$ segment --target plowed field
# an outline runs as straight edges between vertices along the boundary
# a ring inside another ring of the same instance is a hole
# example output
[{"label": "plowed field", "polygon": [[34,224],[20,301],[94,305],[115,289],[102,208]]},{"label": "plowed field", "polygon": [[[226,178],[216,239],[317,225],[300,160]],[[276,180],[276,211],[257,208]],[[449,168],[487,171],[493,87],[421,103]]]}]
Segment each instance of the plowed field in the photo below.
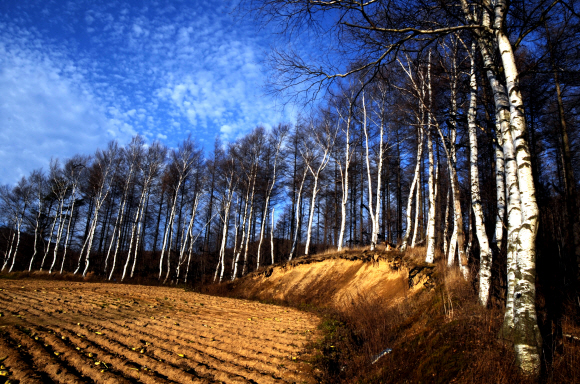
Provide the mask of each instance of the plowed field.
[{"label": "plowed field", "polygon": [[315,316],[287,308],[247,301],[202,295],[171,288],[88,283],[24,280],[0,280],[0,383],[5,381],[25,383],[211,383],[215,382],[236,383],[264,383],[313,382],[309,366],[305,361],[304,346],[313,338],[318,320]]}]

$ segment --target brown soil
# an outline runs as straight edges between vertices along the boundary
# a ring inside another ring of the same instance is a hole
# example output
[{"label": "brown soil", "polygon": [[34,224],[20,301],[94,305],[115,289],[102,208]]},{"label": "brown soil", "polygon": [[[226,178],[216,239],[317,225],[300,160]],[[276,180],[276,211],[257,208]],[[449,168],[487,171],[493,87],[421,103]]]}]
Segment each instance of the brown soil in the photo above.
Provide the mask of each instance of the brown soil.
[{"label": "brown soil", "polygon": [[218,285],[204,287],[207,293],[237,297],[286,303],[295,306],[306,304],[318,307],[328,307],[343,310],[362,297],[378,297],[383,302],[392,305],[426,288],[429,290],[434,287],[436,278],[433,264],[421,263],[397,251],[346,250],[348,251],[301,257],[280,265],[265,267],[240,279]]},{"label": "brown soil", "polygon": [[242,300],[203,295],[175,288],[136,286],[114,284],[27,280],[0,280],[0,382],[41,383],[82,383],[86,382],[105,383],[181,383],[190,382],[263,383],[314,382],[305,347],[317,337],[319,318],[314,315],[283,307]]}]

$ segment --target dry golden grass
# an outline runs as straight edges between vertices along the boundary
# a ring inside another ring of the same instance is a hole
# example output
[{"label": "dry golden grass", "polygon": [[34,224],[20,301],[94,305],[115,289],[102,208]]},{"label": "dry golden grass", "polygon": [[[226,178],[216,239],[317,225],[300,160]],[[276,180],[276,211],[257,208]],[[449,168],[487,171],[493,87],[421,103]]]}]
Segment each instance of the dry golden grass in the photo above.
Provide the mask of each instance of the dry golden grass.
[{"label": "dry golden grass", "polygon": [[[314,311],[323,318],[320,328],[324,337],[312,347],[316,357],[313,362],[320,382],[329,383],[505,383],[527,383],[526,379],[520,376],[515,366],[512,346],[496,338],[503,319],[503,309],[480,307],[473,282],[464,279],[457,267],[447,268],[445,258],[440,251],[436,252],[434,277],[437,281],[436,287],[428,291],[422,288],[409,288],[406,268],[429,266],[424,262],[427,249],[423,247],[409,248],[404,255],[398,252],[380,253],[385,257],[393,257],[403,260],[401,269],[394,271],[382,260],[379,267],[373,267],[370,262],[343,259],[358,255],[369,255],[367,246],[344,250],[339,257],[335,249],[310,257],[321,261],[313,263],[275,268],[269,277],[257,274],[220,288],[231,295],[277,302]],[[580,382],[580,343],[570,338],[564,340],[559,351],[555,351],[553,361],[545,364],[540,382],[549,383]],[[574,318],[569,317],[564,325],[565,334],[580,335],[580,328],[575,326]],[[372,364],[373,358],[386,348],[393,350]]]}]

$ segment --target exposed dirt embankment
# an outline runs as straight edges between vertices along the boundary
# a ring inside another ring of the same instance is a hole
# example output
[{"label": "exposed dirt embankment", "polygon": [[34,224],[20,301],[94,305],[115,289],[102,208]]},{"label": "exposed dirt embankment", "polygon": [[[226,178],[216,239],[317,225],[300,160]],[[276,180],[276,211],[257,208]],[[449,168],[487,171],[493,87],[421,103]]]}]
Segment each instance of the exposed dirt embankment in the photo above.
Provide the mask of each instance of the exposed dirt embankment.
[{"label": "exposed dirt embankment", "polygon": [[309,256],[304,256],[282,264],[266,267],[234,281],[213,288],[228,295],[261,300],[309,304],[317,306],[331,306],[339,309],[352,302],[353,298],[370,295],[377,297],[386,302],[407,296],[411,292],[421,288],[431,289],[436,283],[435,265],[431,264],[419,263],[397,251],[386,252],[382,251],[347,251],[338,253]]}]

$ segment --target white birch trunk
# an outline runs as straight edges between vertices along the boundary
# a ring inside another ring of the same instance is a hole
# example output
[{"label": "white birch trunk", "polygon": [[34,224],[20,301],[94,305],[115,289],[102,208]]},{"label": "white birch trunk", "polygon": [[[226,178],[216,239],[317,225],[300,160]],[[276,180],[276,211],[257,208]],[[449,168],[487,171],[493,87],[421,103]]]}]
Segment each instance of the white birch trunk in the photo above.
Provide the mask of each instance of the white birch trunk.
[{"label": "white birch trunk", "polygon": [[271,219],[271,234],[270,238],[271,242],[271,265],[273,265],[275,263],[274,258],[274,243],[273,239],[274,233],[274,212],[275,208],[273,206],[272,210]]},{"label": "white birch trunk", "polygon": [[[146,201],[145,205],[145,209],[142,208],[140,214],[136,232],[136,236],[135,245],[134,251],[133,262],[130,275],[131,279],[133,277],[138,255],[140,239],[141,239],[142,229],[144,218],[144,213],[147,208],[149,200],[150,194],[150,190],[148,189],[145,200]],[[144,232],[144,227],[143,230]]]},{"label": "white birch trunk", "polygon": [[186,247],[189,239],[190,243],[190,250],[193,245],[192,240],[193,242],[193,224],[195,220],[197,208],[199,203],[199,196],[196,191],[194,194],[194,200],[192,206],[192,211],[187,229],[184,236],[180,250],[176,272],[176,278],[178,283],[179,280],[181,267],[185,260],[184,256]]},{"label": "white birch trunk", "polygon": [[246,235],[245,243],[244,248],[244,260],[242,270],[242,275],[245,275],[247,267],[247,260],[249,243],[253,213],[254,200],[255,190],[255,183],[257,175],[254,173],[252,184],[252,190],[250,198],[250,207]]},{"label": "white birch trunk", "polygon": [[36,216],[35,222],[34,241],[33,250],[33,254],[31,258],[28,271],[30,272],[32,269],[33,262],[37,253],[37,248],[38,232],[38,228],[40,220],[40,218],[43,208],[42,199],[43,201],[40,191],[37,196],[38,208],[38,213]]},{"label": "white birch trunk", "polygon": [[301,211],[302,192],[304,184],[308,170],[309,169],[305,168],[303,174],[302,181],[301,181],[297,197],[296,212],[295,218],[296,224],[294,236],[291,250],[289,256],[289,260],[291,260],[295,254],[297,246],[299,227],[301,224],[300,209]]},{"label": "white birch trunk", "polygon": [[486,70],[487,77],[493,92],[496,114],[496,123],[500,128],[497,133],[497,141],[502,144],[503,161],[505,166],[505,176],[506,192],[508,196],[507,203],[507,282],[506,305],[502,333],[505,338],[512,338],[514,326],[514,298],[516,274],[517,246],[517,238],[522,218],[520,196],[517,175],[517,167],[514,149],[510,132],[510,123],[509,102],[505,86],[499,82],[492,57],[493,44],[490,40],[481,38],[478,42]]},{"label": "white birch trunk", "polygon": [[14,239],[16,234],[14,233],[16,232],[12,232],[11,237],[10,235],[9,250],[7,254],[5,252],[5,255],[3,265],[1,271],[5,271],[4,270],[7,266],[12,254],[12,251]]},{"label": "white birch trunk", "polygon": [[[213,281],[216,282],[218,274],[219,268],[221,265],[221,269],[219,281],[221,283],[223,279],[225,271],[225,248],[227,241],[228,230],[229,222],[229,214],[231,207],[231,203],[233,198],[234,190],[234,180],[233,167],[232,172],[228,181],[228,185],[226,191],[224,191],[223,199],[224,209],[224,215],[222,219],[224,223],[222,235],[222,244],[221,244],[219,256]],[[235,280],[236,275],[235,271],[232,275],[231,280]],[[205,225],[209,224],[209,220],[207,224]],[[247,200],[246,205],[247,207]],[[237,262],[236,265],[237,268]]]},{"label": "white birch trunk", "polygon": [[346,122],[345,141],[345,157],[344,170],[340,163],[339,167],[341,175],[341,187],[342,191],[341,206],[341,218],[339,236],[337,247],[339,253],[343,248],[345,228],[346,226],[346,206],[348,202],[349,188],[348,180],[349,176],[349,169],[351,157],[350,140],[351,111],[349,107],[349,115]]},{"label": "white birch trunk", "polygon": [[498,132],[494,144],[495,153],[496,173],[497,206],[497,214],[495,222],[495,229],[492,241],[496,246],[498,251],[500,251],[502,247],[503,235],[505,225],[504,225],[506,205],[505,173],[505,169],[503,148],[503,140],[501,140],[501,128],[498,122],[496,132]]},{"label": "white birch trunk", "polygon": [[[435,171],[434,160],[434,154],[431,133],[432,118],[430,113],[428,113],[427,120],[427,127],[426,131],[429,162],[429,169],[428,190],[429,206],[427,228],[427,239],[426,263],[434,263],[435,243],[435,228],[436,204],[435,206],[437,190],[436,192],[437,175],[433,174],[438,171],[438,164],[437,167],[437,171]],[[429,52],[427,75],[427,86],[429,107],[428,111],[432,109],[432,97],[431,74],[431,52]]]},{"label": "white birch trunk", "polygon": [[[367,120],[367,112],[365,100],[365,95],[364,92],[362,101],[363,107],[363,130],[365,137],[366,162],[368,187],[368,201],[369,213],[371,220],[371,225],[372,227],[370,251],[375,250],[378,240],[380,208],[381,190],[382,185],[381,180],[382,173],[383,153],[384,120],[384,109],[381,104],[380,110],[379,139],[379,154],[377,164],[377,180],[376,199],[373,200],[373,187],[371,173],[369,149],[369,138]],[[376,200],[376,206],[372,203]]]},{"label": "white birch trunk", "polygon": [[115,223],[113,227],[113,230],[109,244],[106,257],[105,260],[104,267],[104,271],[103,271],[106,275],[108,267],[108,262],[113,245],[115,241],[117,229],[121,214],[120,214],[123,204],[123,200],[120,200],[119,203],[118,210],[115,219]]},{"label": "white birch trunk", "polygon": [[[86,249],[85,266],[83,270],[83,277],[86,276],[90,263],[90,254],[92,247],[92,245],[97,224],[98,216],[101,204],[95,204],[95,212],[93,218],[86,241]],[[79,258],[79,263],[75,271],[75,275],[77,273],[80,267],[84,249],[84,246]]]},{"label": "white birch trunk", "polygon": [[[164,235],[161,252],[159,267],[159,274],[158,279],[160,280],[162,275],[163,269],[163,264],[165,251],[167,244],[168,239],[170,242],[173,231],[173,222],[175,215],[175,210],[181,184],[182,180],[180,179],[175,189],[175,194],[172,203],[170,214]],[[168,258],[171,256],[169,254]]]},{"label": "white birch trunk", "polygon": [[47,256],[49,252],[53,234],[54,232],[54,228],[62,210],[62,206],[63,202],[61,199],[59,207],[57,208],[57,212],[55,212],[55,216],[53,221],[51,227],[49,234],[48,243],[44,253],[40,268],[40,271],[42,271]]},{"label": "white birch trunk", "polygon": [[260,237],[257,254],[257,270],[260,266],[260,260],[261,248],[264,236],[264,232],[265,222],[267,221],[267,217],[269,209],[269,203],[271,194],[275,185],[277,174],[277,164],[281,146],[282,145],[284,136],[282,136],[278,142],[276,148],[275,158],[274,159],[273,172],[271,184],[267,190],[267,192],[264,211],[261,223]]},{"label": "white birch trunk", "polygon": [[[114,250],[113,260],[108,280],[111,281],[116,266],[116,262],[120,241],[123,221],[124,219],[124,213],[126,205],[129,187],[132,181],[134,169],[134,161],[132,161],[129,172],[129,174],[126,181],[122,205],[120,212],[120,216],[117,233],[115,251]],[[127,257],[129,259],[129,252]]]},{"label": "white birch trunk", "polygon": [[268,195],[265,202],[264,209],[260,226],[260,236],[257,253],[257,260],[256,269],[259,269],[260,265],[260,261],[261,247],[263,242],[264,236],[265,224],[267,220],[268,216],[269,208],[269,198],[270,196]]},{"label": "white birch trunk", "polygon": [[[55,240],[55,244],[53,254],[53,260],[50,267],[49,268],[49,274],[51,274],[53,269],[56,262],[59,245],[62,234],[62,232],[64,228],[64,224],[65,224],[63,219],[62,210],[59,216],[59,225],[57,231],[57,235]],[[64,203],[64,196],[63,198],[63,205]]]},{"label": "white birch trunk", "polygon": [[[144,202],[147,189],[145,186],[146,181],[144,184],[139,200],[137,208],[131,228],[131,235],[125,264],[123,270],[121,281],[123,281],[126,275],[127,269],[131,259],[131,255],[133,243],[135,239],[135,233],[139,234],[141,216],[143,209]],[[136,243],[136,250],[138,246]],[[135,255],[136,258],[136,252]]]},{"label": "white birch trunk", "polygon": [[303,156],[308,169],[309,169],[314,179],[314,183],[310,207],[310,212],[307,230],[307,239],[305,247],[305,255],[309,255],[309,248],[311,240],[312,226],[314,214],[316,198],[319,191],[318,188],[318,182],[321,174],[326,167],[330,159],[330,152],[333,145],[335,136],[332,138],[331,132],[327,131],[328,136],[323,139],[315,133],[314,133],[318,147],[322,150],[322,156],[318,167],[315,171],[312,166],[312,161],[313,157],[309,156]]},{"label": "white birch trunk", "polygon": [[449,215],[450,195],[451,189],[449,186],[447,193],[446,200],[446,205],[444,222],[443,245],[443,255],[447,255],[449,244],[448,229],[449,231]]},{"label": "white birch trunk", "polygon": [[242,222],[242,231],[241,240],[239,248],[235,254],[233,269],[233,274],[232,272],[231,280],[233,280],[237,277],[239,261],[243,247],[245,238],[246,224],[248,210],[249,204],[250,186],[248,183],[248,188],[246,193],[246,197],[244,201],[244,212]]},{"label": "white birch trunk", "polygon": [[477,103],[477,85],[475,69],[475,63],[476,45],[473,41],[470,56],[471,65],[470,78],[470,102],[468,114],[468,123],[470,147],[470,166],[472,207],[474,215],[474,224],[480,250],[479,294],[480,303],[485,307],[488,301],[491,282],[491,271],[492,255],[489,243],[488,237],[485,231],[484,220],[481,203],[479,183],[478,160],[478,151],[476,125]]},{"label": "white birch trunk", "polygon": [[467,261],[464,248],[464,241],[463,224],[459,194],[459,185],[456,170],[456,158],[457,116],[457,87],[458,75],[456,59],[457,57],[457,45],[453,44],[453,49],[451,81],[451,93],[450,97],[451,105],[451,116],[449,128],[449,142],[448,165],[451,185],[453,210],[453,230],[449,246],[448,261],[448,267],[454,264],[456,251],[458,253],[459,259],[459,265],[463,275],[467,278]]},{"label": "white birch trunk", "polygon": [[428,189],[429,205],[427,229],[427,241],[426,263],[434,263],[435,243],[435,226],[436,204],[435,206],[436,196],[435,186],[436,180],[435,174],[434,158],[431,135],[428,127],[426,135],[427,135],[427,141],[429,161],[429,170]]},{"label": "white birch trunk", "polygon": [[420,126],[418,129],[418,146],[417,151],[416,164],[414,173],[414,177],[410,189],[409,196],[407,205],[406,218],[406,228],[401,247],[401,251],[405,251],[407,247],[412,225],[411,219],[413,200],[413,196],[415,192],[415,189],[418,183],[419,174],[421,162],[423,145],[423,131]]},{"label": "white birch trunk", "polygon": [[[236,263],[237,245],[238,240],[239,222],[239,214],[240,208],[237,208],[235,212],[234,213],[234,246],[232,254],[233,255],[232,260],[231,272],[232,271],[234,271],[235,263]],[[239,196],[236,202],[236,207],[238,207],[238,202]]]},{"label": "white birch trunk", "polygon": [[420,179],[421,181],[420,173],[422,172],[419,172],[419,177],[418,182],[416,188],[415,211],[413,234],[411,242],[411,248],[414,248],[417,240],[417,235],[418,233],[421,209],[421,186]]},{"label": "white birch trunk", "polygon": [[304,254],[307,255],[309,254],[309,250],[311,238],[312,226],[315,208],[315,204],[316,198],[318,192],[317,187],[318,189],[318,173],[314,177],[314,184],[311,197],[309,217],[308,221],[307,230],[307,238],[305,246],[305,250]]},{"label": "white birch trunk", "polygon": [[229,215],[231,203],[231,199],[229,199],[226,205],[224,216],[224,222],[222,238],[222,243],[220,248],[220,252],[221,268],[219,282],[221,283],[223,279],[225,271],[225,249],[227,241],[228,234],[229,220]]},{"label": "white birch trunk", "polygon": [[[511,43],[505,33],[502,27],[497,34],[498,46],[502,59],[510,105],[510,131],[514,146],[517,166],[518,184],[521,196],[522,224],[518,234],[517,243],[520,248],[517,253],[517,269],[518,275],[515,298],[514,345],[516,353],[516,361],[521,370],[526,374],[535,376],[539,375],[541,365],[540,356],[542,342],[538,326],[535,303],[536,297],[536,289],[535,285],[536,269],[535,261],[536,255],[535,241],[537,236],[539,213],[535,193],[535,189],[532,172],[531,155],[528,145],[523,102],[519,88],[519,76]],[[504,0],[497,0],[501,10],[506,6]]]},{"label": "white birch trunk", "polygon": [[[24,215],[24,212],[22,212],[22,217],[18,220],[17,218],[17,237],[16,244],[13,255],[12,256],[12,261],[11,265],[8,272],[12,272],[14,267],[17,254],[19,246],[21,231],[21,226]],[[26,209],[25,207],[24,210]]]},{"label": "white birch trunk", "polygon": [[74,208],[76,200],[76,193],[77,185],[75,184],[74,183],[73,188],[71,194],[71,200],[72,200],[71,204],[70,215],[69,220],[67,226],[65,239],[64,244],[63,255],[61,264],[60,273],[61,274],[63,273],[64,265],[66,257],[67,249],[69,240],[70,232],[70,228],[73,217],[74,212]]},{"label": "white birch trunk", "polygon": [[[184,279],[184,282],[187,283],[187,279],[188,277],[190,264],[193,252],[193,246],[199,237],[219,212],[215,212],[211,217],[205,224],[203,228],[201,228],[197,235],[194,239],[190,241],[190,244],[188,253],[188,257],[187,266]],[[222,272],[222,276],[223,278],[223,274]]]}]

